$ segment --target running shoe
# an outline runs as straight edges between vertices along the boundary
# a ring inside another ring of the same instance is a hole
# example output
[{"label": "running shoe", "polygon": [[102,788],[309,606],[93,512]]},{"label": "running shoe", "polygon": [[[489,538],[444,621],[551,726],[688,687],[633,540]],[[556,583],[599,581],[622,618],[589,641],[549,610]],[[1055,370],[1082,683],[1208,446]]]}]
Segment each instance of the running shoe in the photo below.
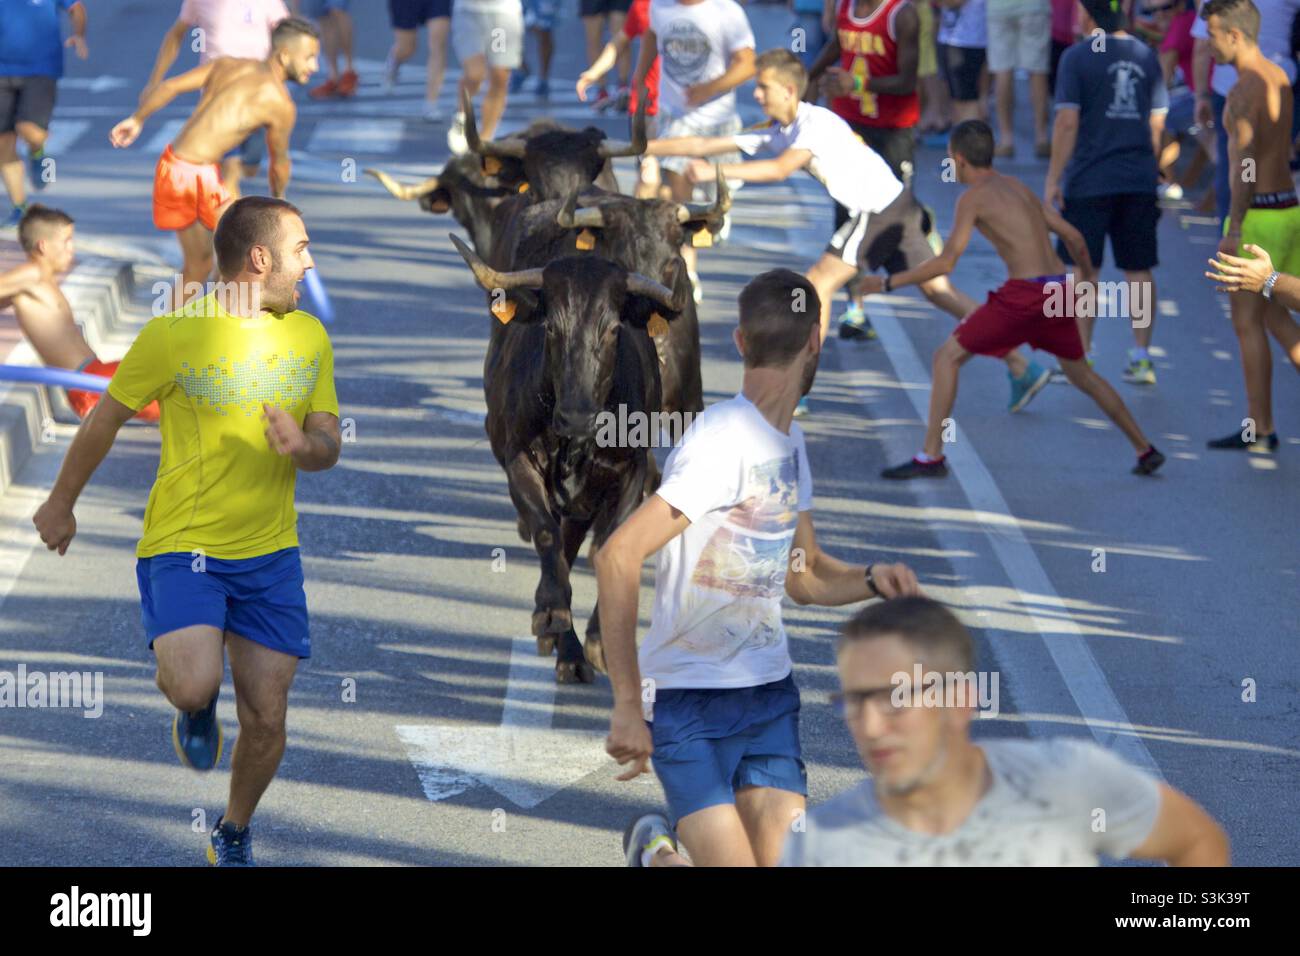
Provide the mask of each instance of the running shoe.
[{"label": "running shoe", "polygon": [[315,99],[319,100],[331,98],[337,95],[339,83],[336,79],[331,78],[309,90],[309,96]]},{"label": "running shoe", "polygon": [[210,844],[206,852],[208,862],[213,866],[252,867],[256,865],[253,860],[251,830],[248,826],[237,828],[219,819],[210,836]]},{"label": "running shoe", "polygon": [[807,396],[803,396],[799,400],[793,413],[794,417],[799,418],[805,417],[810,414],[810,406],[808,402]]},{"label": "running shoe", "polygon": [[1138,457],[1136,464],[1131,472],[1139,475],[1151,475],[1165,463],[1165,456],[1152,445],[1148,450]]},{"label": "running shoe", "polygon": [[840,317],[838,328],[838,335],[840,339],[859,340],[869,340],[877,338],[877,334],[861,306],[857,304],[851,304]]},{"label": "running shoe", "polygon": [[25,206],[14,206],[10,215],[0,226],[0,228],[6,229],[15,228],[19,225],[26,208]]},{"label": "running shoe", "polygon": [[381,80],[381,87],[383,92],[388,93],[393,93],[398,81],[398,73],[400,65],[396,61],[391,48],[386,59],[384,69]]},{"label": "running shoe", "polygon": [[693,293],[693,301],[698,305],[702,303],[703,297],[702,284],[698,273],[688,271],[688,277],[692,285]]},{"label": "running shoe", "polygon": [[946,477],[949,473],[946,463],[946,458],[941,458],[937,461],[931,462],[922,462],[914,458],[903,464],[882,470],[881,474],[884,478],[896,480],[903,480],[915,478],[939,478]]},{"label": "running shoe", "polygon": [[644,851],[650,850],[657,851],[658,847],[665,846],[673,852],[677,851],[676,845],[669,820],[662,814],[657,812],[646,814],[632,821],[623,833],[623,846],[627,867],[641,867],[645,865],[642,858]]},{"label": "running shoe", "polygon": [[178,757],[183,765],[199,771],[209,771],[219,762],[223,747],[223,735],[216,711],[218,693],[205,708],[192,712],[178,711],[173,721],[173,744]]},{"label": "running shoe", "polygon": [[30,183],[33,190],[40,191],[44,190],[48,185],[43,176],[43,165],[46,155],[43,148],[28,153],[28,170]]},{"label": "running shoe", "polygon": [[1273,432],[1266,436],[1257,437],[1254,442],[1247,442],[1240,432],[1235,432],[1222,438],[1208,441],[1207,448],[1226,450],[1242,450],[1260,454],[1275,453],[1279,445],[1279,439],[1277,433]]},{"label": "running shoe", "polygon": [[715,243],[719,245],[725,244],[728,240],[731,233],[732,225],[732,221],[730,211],[724,214],[722,225],[715,238]]},{"label": "running shoe", "polygon": [[353,95],[357,88],[359,79],[357,73],[351,69],[347,69],[339,78],[336,88],[336,94],[340,97],[349,97]]},{"label": "running shoe", "polygon": [[535,94],[538,99],[545,100],[549,99],[550,88],[548,78],[539,78],[535,88]]},{"label": "running shoe", "polygon": [[1151,359],[1138,359],[1134,357],[1134,353],[1130,350],[1130,361],[1123,374],[1125,381],[1135,384],[1150,385],[1156,385],[1156,377]]},{"label": "running shoe", "polygon": [[444,116],[435,101],[426,101],[422,111],[422,116],[425,121],[433,123],[439,123],[444,121]]},{"label": "running shoe", "polygon": [[613,103],[613,100],[606,88],[602,87],[598,89],[597,94],[592,104],[592,109],[597,112],[603,113],[609,109]]},{"label": "running shoe", "polygon": [[1052,372],[1040,366],[1034,362],[1030,362],[1025,372],[1019,379],[1008,373],[1011,385],[1011,392],[1008,410],[1012,414],[1020,411],[1052,380]]},{"label": "running shoe", "polygon": [[508,93],[512,95],[520,93],[530,74],[525,69],[518,69],[513,72],[509,81],[508,88]]},{"label": "running shoe", "polygon": [[449,149],[453,155],[462,155],[468,151],[468,142],[465,134],[466,118],[464,112],[456,111],[447,134],[447,141]]},{"label": "running shoe", "polygon": [[1184,190],[1178,182],[1160,183],[1157,188],[1158,198],[1163,201],[1176,202],[1182,200],[1184,196]]},{"label": "running shoe", "polygon": [[1038,158],[1050,158],[1051,154],[1051,147],[1050,142],[1040,142],[1035,145],[1035,156]]}]

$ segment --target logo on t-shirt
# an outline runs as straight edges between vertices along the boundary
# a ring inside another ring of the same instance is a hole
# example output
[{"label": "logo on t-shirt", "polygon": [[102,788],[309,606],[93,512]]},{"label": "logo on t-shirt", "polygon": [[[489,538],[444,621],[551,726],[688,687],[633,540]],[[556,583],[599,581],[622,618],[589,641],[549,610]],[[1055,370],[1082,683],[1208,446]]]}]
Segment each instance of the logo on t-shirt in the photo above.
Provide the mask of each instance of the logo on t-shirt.
[{"label": "logo on t-shirt", "polygon": [[1106,110],[1106,117],[1112,119],[1136,119],[1140,118],[1137,94],[1139,82],[1145,79],[1145,73],[1139,65],[1131,61],[1123,60],[1112,64],[1108,68],[1112,84],[1112,98]]},{"label": "logo on t-shirt", "polygon": [[680,18],[672,22],[659,45],[664,69],[672,81],[682,86],[689,85],[698,79],[708,63],[711,50],[709,38],[690,18]]}]

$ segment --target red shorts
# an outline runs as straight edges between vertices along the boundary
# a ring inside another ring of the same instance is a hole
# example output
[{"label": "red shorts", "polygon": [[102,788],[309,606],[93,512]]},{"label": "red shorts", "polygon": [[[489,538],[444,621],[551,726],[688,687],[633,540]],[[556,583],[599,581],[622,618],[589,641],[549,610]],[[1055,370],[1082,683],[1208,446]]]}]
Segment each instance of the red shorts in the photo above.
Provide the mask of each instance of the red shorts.
[{"label": "red shorts", "polygon": [[[102,393],[71,389],[67,389],[69,403],[80,418],[84,419],[100,400]],[[116,361],[106,363],[94,358],[79,370],[85,373],[111,378],[120,363]],[[134,418],[148,422],[158,422],[160,413],[158,404],[155,400],[138,412]]]},{"label": "red shorts", "polygon": [[210,231],[215,231],[218,210],[232,198],[224,184],[217,163],[197,164],[178,159],[169,144],[159,159],[156,167],[153,194],[153,220],[157,229],[179,232],[198,220]]},{"label": "red shorts", "polygon": [[957,327],[954,333],[958,343],[967,351],[976,354],[1002,357],[1025,343],[1066,360],[1081,360],[1085,354],[1073,311],[1073,301],[1068,302],[1064,275],[1037,279],[1011,279],[989,294],[986,302],[965,318]]}]

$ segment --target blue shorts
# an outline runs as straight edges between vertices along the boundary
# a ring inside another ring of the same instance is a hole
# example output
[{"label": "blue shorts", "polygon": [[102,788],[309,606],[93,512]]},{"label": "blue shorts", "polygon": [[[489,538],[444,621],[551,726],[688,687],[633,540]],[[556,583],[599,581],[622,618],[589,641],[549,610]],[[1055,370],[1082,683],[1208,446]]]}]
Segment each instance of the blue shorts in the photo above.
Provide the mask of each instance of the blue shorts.
[{"label": "blue shorts", "polygon": [[800,750],[798,724],[800,698],[792,674],[779,681],[749,688],[658,690],[650,729],[654,747],[652,763],[664,789],[673,825],[692,813],[719,804],[734,804],[736,791],[748,787],[770,787],[807,796],[806,772]]},{"label": "blue shorts", "polygon": [[255,167],[260,165],[265,155],[265,133],[261,130],[257,130],[238,146],[227,153],[222,159],[238,157],[245,166]]},{"label": "blue shorts", "polygon": [[163,554],[137,560],[137,580],[141,597],[142,619],[150,650],[156,637],[190,626],[207,625],[228,631],[279,652],[304,659],[310,656],[308,618],[299,549],[287,548],[263,556],[232,560],[204,557],[201,566],[198,557],[184,552]]},{"label": "blue shorts", "polygon": [[526,28],[552,32],[558,19],[559,11],[559,0],[523,0],[523,5]]}]

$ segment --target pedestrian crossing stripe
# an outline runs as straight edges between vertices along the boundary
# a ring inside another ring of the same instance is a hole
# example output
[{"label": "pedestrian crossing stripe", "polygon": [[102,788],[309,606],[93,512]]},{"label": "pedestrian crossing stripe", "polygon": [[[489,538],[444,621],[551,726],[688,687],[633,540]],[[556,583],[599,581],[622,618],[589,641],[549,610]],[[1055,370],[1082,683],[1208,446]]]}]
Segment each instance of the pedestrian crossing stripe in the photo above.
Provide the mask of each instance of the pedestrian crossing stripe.
[{"label": "pedestrian crossing stripe", "polygon": [[145,148],[152,153],[161,154],[173,141],[187,122],[185,119],[169,119],[152,136]]},{"label": "pedestrian crossing stripe", "polygon": [[404,121],[399,119],[339,119],[317,124],[308,141],[307,150],[313,153],[334,153],[339,154],[362,153],[392,153],[397,151],[403,135]]},{"label": "pedestrian crossing stripe", "polygon": [[91,125],[90,120],[66,120],[53,122],[50,127],[44,148],[47,155],[57,158],[61,154],[68,151],[87,131]]}]

